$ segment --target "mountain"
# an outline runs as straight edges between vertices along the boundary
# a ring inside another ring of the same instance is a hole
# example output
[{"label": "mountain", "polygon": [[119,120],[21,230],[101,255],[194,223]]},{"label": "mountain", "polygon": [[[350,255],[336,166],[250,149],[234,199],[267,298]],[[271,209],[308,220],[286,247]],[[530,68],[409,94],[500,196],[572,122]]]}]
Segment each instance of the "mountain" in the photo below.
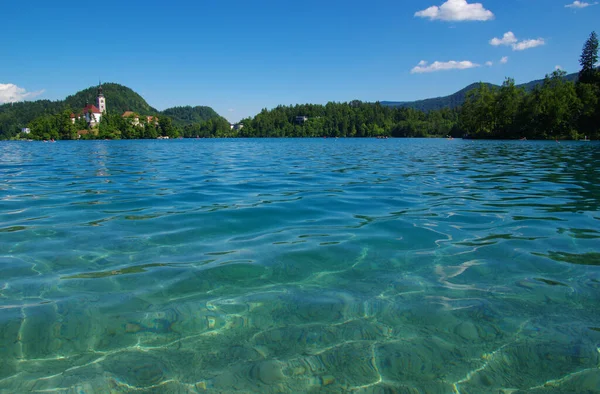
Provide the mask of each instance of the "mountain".
[{"label": "mountain", "polygon": [[[92,86],[67,97],[63,100],[52,101],[48,100],[27,101],[0,105],[0,140],[11,138],[17,134],[33,120],[41,116],[49,114],[57,114],[67,110],[77,114],[87,103],[95,104],[98,91],[98,87]],[[106,98],[108,112],[120,114],[126,111],[132,111],[141,115],[165,115],[173,118],[173,123],[178,126],[204,121],[213,118],[221,118],[211,107],[179,107],[171,108],[161,112],[148,104],[143,97],[128,87],[114,83],[103,83],[103,93]]]},{"label": "mountain", "polygon": [[[419,110],[426,112],[448,108],[453,109],[459,107],[464,103],[467,93],[473,89],[478,87],[480,83],[474,83],[448,96],[427,99],[407,102],[381,101],[381,105],[392,107],[404,107]],[[542,84],[545,80],[541,79],[518,85],[516,87],[522,87],[527,91],[531,91],[537,86]],[[566,80],[574,82],[578,80],[578,72],[564,76]],[[488,83],[484,83],[491,88],[498,88],[500,86]]]},{"label": "mountain", "polygon": [[204,106],[197,106],[193,107],[189,106],[185,106],[181,107],[176,107],[165,109],[162,114],[172,118],[174,125],[179,126],[184,126],[190,124],[203,122],[215,118],[220,118],[220,115],[210,107]]}]

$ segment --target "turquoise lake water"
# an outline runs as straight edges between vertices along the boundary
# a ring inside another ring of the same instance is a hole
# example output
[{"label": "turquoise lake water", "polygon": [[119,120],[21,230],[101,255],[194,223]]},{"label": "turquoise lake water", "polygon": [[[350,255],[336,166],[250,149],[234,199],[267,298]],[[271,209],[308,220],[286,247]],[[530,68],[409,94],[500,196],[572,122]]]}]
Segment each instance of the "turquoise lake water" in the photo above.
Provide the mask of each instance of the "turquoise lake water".
[{"label": "turquoise lake water", "polygon": [[201,140],[117,141],[1,142],[0,152],[0,392],[104,393],[115,392],[220,393],[239,392],[256,393],[348,392],[365,393],[600,393],[600,144],[594,142],[472,141],[435,139],[398,139]]}]

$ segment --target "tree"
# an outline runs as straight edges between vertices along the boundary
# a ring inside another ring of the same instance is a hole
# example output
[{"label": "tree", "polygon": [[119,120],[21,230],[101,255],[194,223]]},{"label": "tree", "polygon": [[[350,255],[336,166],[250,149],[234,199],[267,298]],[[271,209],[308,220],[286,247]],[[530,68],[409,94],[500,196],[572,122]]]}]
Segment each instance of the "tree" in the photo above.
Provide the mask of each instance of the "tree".
[{"label": "tree", "polygon": [[506,79],[498,91],[495,102],[495,116],[497,120],[495,132],[503,138],[515,138],[520,136],[517,129],[517,115],[522,103],[524,94],[525,94],[524,89],[516,87],[514,79],[510,78],[506,78]]},{"label": "tree", "polygon": [[582,83],[593,83],[598,82],[598,72],[595,67],[595,66],[598,61],[598,38],[596,33],[594,30],[584,45],[580,59],[581,69],[579,75],[579,81]]},{"label": "tree", "polygon": [[494,106],[496,99],[496,92],[492,91],[485,83],[480,83],[479,87],[468,92],[465,102],[462,107],[461,112],[461,126],[470,136],[478,138],[490,138],[495,128],[495,117]]},{"label": "tree", "polygon": [[567,73],[561,70],[556,70],[549,76],[547,75],[542,86],[539,90],[536,99],[540,109],[539,114],[536,120],[541,129],[544,138],[556,138],[560,137],[577,138],[575,130],[576,128],[577,115],[581,110],[581,102],[577,95],[574,84],[563,79]]},{"label": "tree", "polygon": [[178,137],[178,133],[172,123],[172,119],[170,117],[166,116],[161,116],[159,119],[159,128],[162,136],[167,136],[171,138],[175,138]]}]

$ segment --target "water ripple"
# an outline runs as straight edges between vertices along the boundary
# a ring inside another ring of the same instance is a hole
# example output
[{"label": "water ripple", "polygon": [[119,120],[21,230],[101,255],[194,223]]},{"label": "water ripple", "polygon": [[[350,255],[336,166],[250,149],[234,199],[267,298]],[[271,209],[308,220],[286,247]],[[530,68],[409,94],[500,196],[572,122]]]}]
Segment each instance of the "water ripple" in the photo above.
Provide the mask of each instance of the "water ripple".
[{"label": "water ripple", "polygon": [[0,392],[56,391],[75,392],[159,391],[168,392],[431,392],[594,392],[600,385],[600,321],[595,311],[600,300],[600,145],[595,143],[499,142],[427,140],[255,140],[117,141],[60,141],[54,144],[6,142],[0,144],[0,353]]}]

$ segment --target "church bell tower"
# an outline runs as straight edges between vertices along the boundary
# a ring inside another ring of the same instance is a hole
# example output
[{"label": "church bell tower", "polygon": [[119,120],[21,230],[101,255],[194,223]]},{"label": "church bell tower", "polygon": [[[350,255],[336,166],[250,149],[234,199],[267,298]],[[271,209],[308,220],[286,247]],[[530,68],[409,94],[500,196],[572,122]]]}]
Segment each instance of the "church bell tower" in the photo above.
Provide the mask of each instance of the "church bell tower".
[{"label": "church bell tower", "polygon": [[99,83],[98,90],[97,102],[97,106],[100,112],[103,114],[106,112],[106,100],[103,94],[103,90],[102,85],[103,84]]}]

